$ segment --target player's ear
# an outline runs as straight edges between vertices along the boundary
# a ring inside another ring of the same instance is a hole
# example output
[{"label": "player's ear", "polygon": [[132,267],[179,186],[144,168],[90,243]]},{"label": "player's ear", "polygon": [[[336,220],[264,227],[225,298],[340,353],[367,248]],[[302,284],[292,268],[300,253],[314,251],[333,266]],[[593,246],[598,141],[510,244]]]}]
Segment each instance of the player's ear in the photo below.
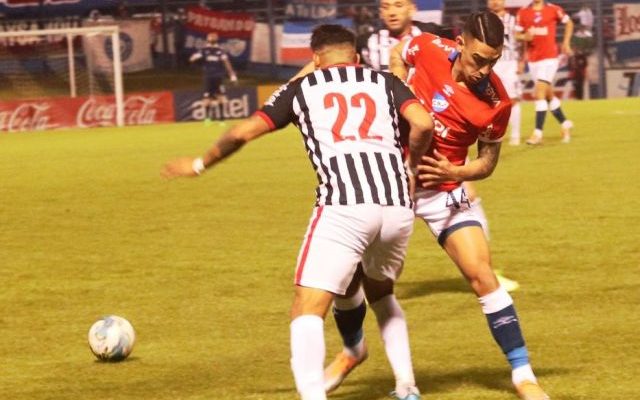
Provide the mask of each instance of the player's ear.
[{"label": "player's ear", "polygon": [[409,0],[410,2],[409,9],[409,13],[412,18],[412,20],[417,11],[417,9],[416,4],[414,0]]},{"label": "player's ear", "polygon": [[464,35],[459,35],[455,38],[456,46],[456,50],[459,52],[464,48],[465,44],[465,40],[463,36]]},{"label": "player's ear", "polygon": [[356,53],[355,56],[355,62],[356,64],[360,64],[360,62],[361,58],[359,53]]},{"label": "player's ear", "polygon": [[312,57],[315,68],[318,69],[320,66],[320,56],[316,53],[314,52]]}]

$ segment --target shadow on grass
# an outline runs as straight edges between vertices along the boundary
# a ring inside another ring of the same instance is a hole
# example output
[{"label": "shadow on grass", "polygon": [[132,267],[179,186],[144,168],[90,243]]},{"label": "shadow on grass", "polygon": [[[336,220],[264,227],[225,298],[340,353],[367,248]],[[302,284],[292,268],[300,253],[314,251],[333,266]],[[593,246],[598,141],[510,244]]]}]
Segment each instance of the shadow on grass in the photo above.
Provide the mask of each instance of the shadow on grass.
[{"label": "shadow on grass", "polygon": [[[485,390],[508,393],[515,393],[510,378],[510,374],[507,368],[480,368],[474,367],[442,374],[431,371],[416,370],[416,379],[423,395],[429,398],[434,398],[437,393],[443,394],[454,391],[461,386],[476,387]],[[388,376],[382,378],[378,376],[369,376],[345,381],[338,391],[331,395],[331,398],[342,400],[368,400],[389,398],[388,394],[392,389],[392,377]],[[538,368],[535,372],[540,379],[546,376],[561,375],[567,373],[569,369],[555,368]]]},{"label": "shadow on grass", "polygon": [[467,282],[462,277],[458,278],[412,282],[398,282],[396,285],[396,294],[399,299],[408,299],[432,295],[440,293],[471,293],[471,290]]}]

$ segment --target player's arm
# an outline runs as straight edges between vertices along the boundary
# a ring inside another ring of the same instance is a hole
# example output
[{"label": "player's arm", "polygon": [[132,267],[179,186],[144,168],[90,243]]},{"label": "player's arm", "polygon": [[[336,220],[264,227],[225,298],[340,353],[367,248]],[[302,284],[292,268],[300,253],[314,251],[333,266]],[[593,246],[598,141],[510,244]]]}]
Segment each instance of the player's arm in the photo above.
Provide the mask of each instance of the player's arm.
[{"label": "player's arm", "polygon": [[198,176],[206,170],[239,150],[247,143],[271,131],[272,127],[262,118],[256,115],[253,115],[226,131],[201,158],[183,157],[171,161],[164,165],[162,172],[163,176],[168,179],[180,177],[193,177]]},{"label": "player's arm", "polygon": [[408,67],[403,57],[403,53],[405,46],[409,40],[404,40],[399,43],[393,47],[390,53],[390,57],[389,66],[390,72],[402,80],[406,81],[408,73]]},{"label": "player's arm", "polygon": [[573,52],[571,48],[570,42],[573,34],[574,28],[574,24],[572,20],[565,13],[565,18],[562,19],[565,21],[565,27],[562,45],[561,49],[564,54],[571,55]]},{"label": "player's arm", "polygon": [[522,23],[523,18],[520,11],[518,13],[516,19],[515,32],[514,36],[516,40],[525,42],[529,42],[533,40],[533,34],[528,30],[526,30]]},{"label": "player's arm", "polygon": [[409,155],[407,163],[411,173],[414,174],[417,172],[417,167],[420,162],[421,157],[426,153],[432,141],[434,125],[433,120],[426,109],[417,100],[402,108],[400,113],[410,125],[409,138]]},{"label": "player's arm", "polygon": [[196,51],[196,52],[192,54],[189,60],[189,62],[193,63],[194,62],[198,61],[203,58],[203,55],[201,51]]},{"label": "player's arm", "polygon": [[224,65],[229,77],[231,82],[237,82],[237,76],[229,60],[228,56],[225,53],[222,59],[223,65]]},{"label": "player's arm", "polygon": [[479,180],[489,177],[493,173],[498,162],[501,142],[488,142],[478,141],[478,157],[470,161],[463,165],[454,165],[442,154],[434,150],[434,157],[422,157],[423,164],[419,165],[417,169],[423,187],[428,187],[451,181],[459,182]]}]

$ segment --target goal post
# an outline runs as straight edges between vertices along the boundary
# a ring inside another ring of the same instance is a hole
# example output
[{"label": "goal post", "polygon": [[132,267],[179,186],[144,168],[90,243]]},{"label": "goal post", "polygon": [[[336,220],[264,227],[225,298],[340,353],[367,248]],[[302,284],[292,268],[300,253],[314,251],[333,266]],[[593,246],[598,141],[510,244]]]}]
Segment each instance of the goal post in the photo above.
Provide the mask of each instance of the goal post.
[{"label": "goal post", "polygon": [[[6,82],[5,89],[0,89],[0,98],[4,99],[38,97],[46,97],[58,94],[65,94],[69,97],[103,95],[113,95],[114,101],[116,126],[125,126],[123,74],[121,55],[120,31],[118,25],[99,25],[97,26],[55,29],[23,30],[0,32],[0,82]],[[94,55],[93,47],[102,41],[110,41],[111,54],[98,60]],[[100,41],[92,40],[99,37]]]}]

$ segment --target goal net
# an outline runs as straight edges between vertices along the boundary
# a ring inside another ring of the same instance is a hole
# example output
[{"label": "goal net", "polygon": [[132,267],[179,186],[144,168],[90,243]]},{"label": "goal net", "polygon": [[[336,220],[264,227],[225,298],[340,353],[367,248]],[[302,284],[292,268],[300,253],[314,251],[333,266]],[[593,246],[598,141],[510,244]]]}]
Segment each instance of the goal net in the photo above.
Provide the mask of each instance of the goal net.
[{"label": "goal net", "polygon": [[112,51],[120,48],[119,28],[115,26],[96,26],[89,27],[0,32],[0,102],[4,101],[50,97],[86,97],[101,96],[101,103],[112,102],[116,125],[124,126],[124,97],[120,51]]}]

